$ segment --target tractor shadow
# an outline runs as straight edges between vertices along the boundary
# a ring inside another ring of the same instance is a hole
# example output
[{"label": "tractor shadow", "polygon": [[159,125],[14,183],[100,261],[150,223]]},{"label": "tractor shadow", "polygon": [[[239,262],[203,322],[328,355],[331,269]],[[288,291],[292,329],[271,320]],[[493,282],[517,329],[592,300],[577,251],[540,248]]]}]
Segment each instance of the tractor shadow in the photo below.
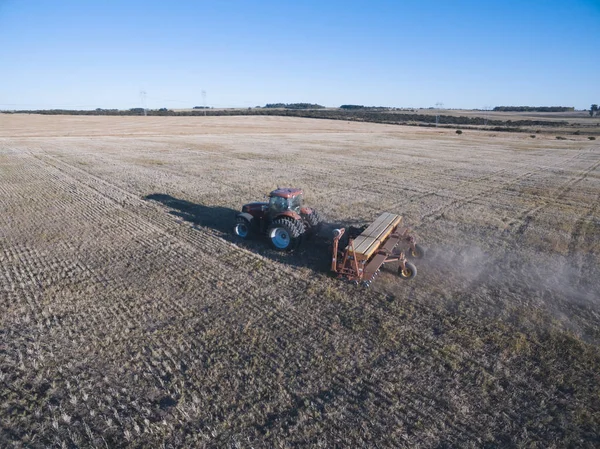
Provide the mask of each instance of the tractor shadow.
[{"label": "tractor shadow", "polygon": [[145,200],[160,203],[167,209],[167,213],[177,217],[197,227],[209,228],[218,236],[245,249],[278,262],[292,266],[308,268],[316,273],[325,274],[329,272],[331,260],[330,246],[333,229],[343,226],[331,223],[324,223],[322,229],[318,234],[303,238],[294,250],[282,252],[272,249],[267,236],[255,235],[250,239],[244,240],[233,234],[233,228],[238,210],[219,206],[208,206],[173,197],[167,194],[155,193],[144,197]]},{"label": "tractor shadow", "polygon": [[173,216],[179,217],[185,221],[194,225],[210,228],[221,233],[225,233],[229,232],[233,229],[233,225],[237,211],[230,208],[217,206],[207,206],[190,202],[186,200],[179,199],[166,194],[155,193],[143,197],[144,200],[157,202],[168,208],[167,213]]}]

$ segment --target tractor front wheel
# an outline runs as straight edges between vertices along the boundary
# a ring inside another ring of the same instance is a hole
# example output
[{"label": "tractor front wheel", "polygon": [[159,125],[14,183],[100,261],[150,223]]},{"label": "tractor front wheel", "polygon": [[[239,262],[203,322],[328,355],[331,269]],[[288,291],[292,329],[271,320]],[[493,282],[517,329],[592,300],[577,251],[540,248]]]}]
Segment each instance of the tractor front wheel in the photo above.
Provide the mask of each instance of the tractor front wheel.
[{"label": "tractor front wheel", "polygon": [[270,240],[273,247],[278,250],[285,251],[289,251],[296,247],[304,230],[304,226],[300,221],[283,218],[273,220],[273,221],[267,232],[267,235]]},{"label": "tractor front wheel", "polygon": [[243,239],[249,239],[251,232],[251,225],[248,220],[242,217],[238,217],[236,223],[234,227],[234,234],[239,237]]}]

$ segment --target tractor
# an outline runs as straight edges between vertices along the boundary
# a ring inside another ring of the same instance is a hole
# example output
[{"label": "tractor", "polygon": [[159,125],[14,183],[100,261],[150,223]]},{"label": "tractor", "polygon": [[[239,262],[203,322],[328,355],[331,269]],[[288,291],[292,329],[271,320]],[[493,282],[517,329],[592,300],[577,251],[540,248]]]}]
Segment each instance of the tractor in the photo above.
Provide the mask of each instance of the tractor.
[{"label": "tractor", "polygon": [[242,239],[247,239],[254,235],[266,235],[276,250],[289,251],[296,247],[303,236],[317,233],[322,224],[322,218],[316,210],[303,206],[303,190],[296,188],[278,188],[268,194],[268,202],[254,202],[243,205],[241,212],[237,215],[234,233]]}]

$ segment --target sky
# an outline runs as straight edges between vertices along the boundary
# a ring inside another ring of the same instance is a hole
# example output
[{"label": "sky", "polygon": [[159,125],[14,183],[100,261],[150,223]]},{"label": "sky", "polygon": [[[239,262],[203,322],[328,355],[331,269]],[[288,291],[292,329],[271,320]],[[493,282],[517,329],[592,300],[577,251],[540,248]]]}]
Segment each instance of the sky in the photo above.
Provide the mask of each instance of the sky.
[{"label": "sky", "polygon": [[148,108],[186,108],[203,105],[203,90],[208,107],[252,107],[272,103],[312,102],[332,107],[347,104],[399,107],[434,107],[476,109],[498,106],[573,106],[578,109],[588,109],[592,103],[600,103],[600,0],[428,0],[343,0],[226,0],[200,1],[0,0],[0,109],[63,109],[128,108],[143,106],[142,91]]}]

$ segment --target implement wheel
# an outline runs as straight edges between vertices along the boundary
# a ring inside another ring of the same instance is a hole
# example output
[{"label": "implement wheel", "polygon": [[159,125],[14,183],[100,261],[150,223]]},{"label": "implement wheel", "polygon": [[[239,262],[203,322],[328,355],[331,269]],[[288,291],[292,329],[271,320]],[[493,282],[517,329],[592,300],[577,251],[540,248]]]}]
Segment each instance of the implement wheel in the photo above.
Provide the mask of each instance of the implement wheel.
[{"label": "implement wheel", "polygon": [[411,279],[415,277],[417,273],[417,270],[415,265],[409,262],[405,262],[405,267],[403,270],[401,264],[398,269],[398,274],[401,279],[407,280]]},{"label": "implement wheel", "polygon": [[415,244],[415,249],[413,250],[412,248],[407,251],[407,256],[413,259],[422,259],[425,255],[425,248],[418,244]]}]

